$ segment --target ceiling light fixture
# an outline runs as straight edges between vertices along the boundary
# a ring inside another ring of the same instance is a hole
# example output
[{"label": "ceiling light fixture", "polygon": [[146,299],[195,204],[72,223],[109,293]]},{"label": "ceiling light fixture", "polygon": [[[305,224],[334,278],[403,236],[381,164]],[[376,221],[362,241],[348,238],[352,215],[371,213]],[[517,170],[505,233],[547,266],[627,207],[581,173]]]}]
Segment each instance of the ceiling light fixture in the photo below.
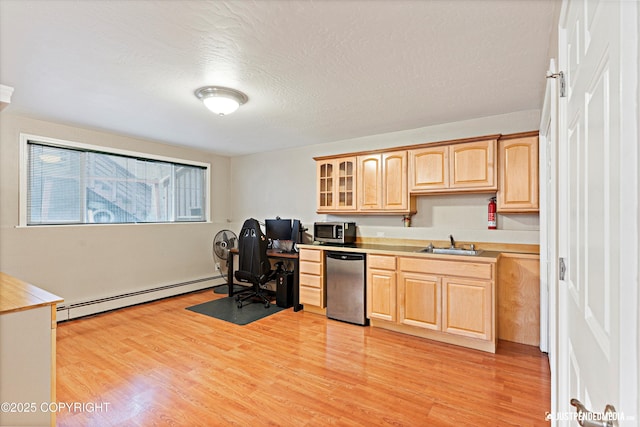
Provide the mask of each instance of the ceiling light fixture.
[{"label": "ceiling light fixture", "polygon": [[207,108],[216,114],[221,115],[227,115],[232,113],[238,109],[240,105],[242,105],[248,101],[247,95],[237,90],[229,88],[217,86],[206,86],[200,88],[195,91],[195,96],[203,102]]}]

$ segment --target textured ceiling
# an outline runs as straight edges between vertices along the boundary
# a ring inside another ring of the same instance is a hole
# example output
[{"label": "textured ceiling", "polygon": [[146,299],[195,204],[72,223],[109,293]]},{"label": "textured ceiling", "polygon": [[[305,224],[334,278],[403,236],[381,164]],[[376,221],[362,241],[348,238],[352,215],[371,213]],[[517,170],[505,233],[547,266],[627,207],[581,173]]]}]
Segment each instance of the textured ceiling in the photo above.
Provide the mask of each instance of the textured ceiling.
[{"label": "textured ceiling", "polygon": [[[557,0],[344,1],[80,1],[0,0],[0,84],[15,87],[11,103],[4,111],[203,149],[221,154],[236,155],[327,142],[541,107],[548,59],[547,49]],[[219,118],[208,111],[192,92],[203,85],[223,85],[241,90],[249,96],[249,102],[232,115]]]}]

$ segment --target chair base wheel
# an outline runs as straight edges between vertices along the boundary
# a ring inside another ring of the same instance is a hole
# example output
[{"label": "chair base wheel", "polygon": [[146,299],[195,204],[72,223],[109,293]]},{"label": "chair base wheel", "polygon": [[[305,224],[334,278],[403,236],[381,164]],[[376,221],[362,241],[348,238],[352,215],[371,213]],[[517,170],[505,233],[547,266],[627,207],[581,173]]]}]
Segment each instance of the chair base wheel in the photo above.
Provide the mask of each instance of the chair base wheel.
[{"label": "chair base wheel", "polygon": [[244,291],[245,292],[235,294],[234,296],[237,303],[237,308],[242,308],[246,300],[247,304],[254,303],[261,303],[265,308],[269,308],[271,306],[271,302],[262,290],[255,290],[255,287],[254,290]]}]

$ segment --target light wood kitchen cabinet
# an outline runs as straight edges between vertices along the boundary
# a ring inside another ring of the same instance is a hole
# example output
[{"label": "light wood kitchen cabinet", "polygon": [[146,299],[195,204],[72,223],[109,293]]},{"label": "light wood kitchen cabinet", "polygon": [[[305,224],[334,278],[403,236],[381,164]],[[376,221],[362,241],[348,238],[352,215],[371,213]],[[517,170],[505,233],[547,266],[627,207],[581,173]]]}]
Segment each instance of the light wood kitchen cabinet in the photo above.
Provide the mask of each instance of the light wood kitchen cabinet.
[{"label": "light wood kitchen cabinet", "polygon": [[484,340],[491,340],[493,333],[493,313],[494,299],[492,282],[463,278],[443,277],[443,295],[442,301],[443,309],[443,331],[452,334],[461,335]]},{"label": "light wood kitchen cabinet", "polygon": [[409,197],[407,178],[407,151],[402,151],[380,153],[357,156],[357,187],[358,199],[357,208],[359,212],[405,213],[415,212],[415,200]]},{"label": "light wood kitchen cabinet", "polygon": [[499,339],[535,346],[539,346],[540,342],[540,258],[538,254],[502,253],[498,263],[498,288],[497,292],[498,318],[497,333]]},{"label": "light wood kitchen cabinet", "polygon": [[369,254],[367,257],[367,281],[366,285],[367,289],[367,316],[369,319],[373,318],[391,322],[396,322],[396,256],[376,255]]},{"label": "light wood kitchen cabinet", "polygon": [[469,261],[423,257],[380,255],[369,254],[367,260],[367,315],[373,326],[495,353],[496,343],[495,324],[496,320],[495,299],[495,278],[496,262],[495,258],[482,259],[476,258]]},{"label": "light wood kitchen cabinet", "polygon": [[415,193],[485,192],[497,190],[497,170],[496,166],[497,154],[497,138],[477,141],[409,150],[409,191]]},{"label": "light wood kitchen cabinet", "polygon": [[[496,252],[504,250],[537,250],[537,245],[499,245],[494,250],[485,249],[485,254],[474,257],[426,256],[396,250],[367,252],[366,273],[366,314],[372,326],[489,352],[495,352],[497,340],[501,339],[535,346],[539,345],[539,255],[535,253]],[[326,293],[324,281],[324,250],[319,246],[302,244],[300,248],[300,300],[305,310],[321,314],[326,307]]]},{"label": "light wood kitchen cabinet", "polygon": [[408,272],[401,271],[399,274],[398,291],[399,323],[411,326],[436,330],[442,330],[441,304],[442,300],[441,292],[442,286],[440,277],[422,273]]},{"label": "light wood kitchen cabinet", "polygon": [[305,305],[305,310],[309,310],[311,305],[322,310],[326,307],[326,295],[324,283],[324,255],[322,249],[311,249],[301,248],[299,252],[299,303]]},{"label": "light wood kitchen cabinet", "polygon": [[342,212],[355,211],[357,202],[356,193],[356,156],[324,160],[320,160],[316,162],[317,189],[317,211],[321,213]]},{"label": "light wood kitchen cabinet", "polygon": [[475,258],[469,261],[458,261],[419,257],[398,257],[399,281],[398,301],[399,321],[403,326],[410,326],[420,336],[491,352],[495,352],[496,345],[495,326],[495,260],[481,260]]},{"label": "light wood kitchen cabinet", "polygon": [[444,190],[449,188],[449,146],[435,146],[437,147],[422,148],[409,151],[409,171],[410,191],[414,192],[434,190]]},{"label": "light wood kitchen cabinet", "polygon": [[497,190],[496,148],[497,144],[497,140],[493,140],[481,141],[450,146],[450,153],[449,157],[450,167],[450,180],[449,184],[452,189]]},{"label": "light wood kitchen cabinet", "polygon": [[539,198],[538,131],[506,135],[488,135],[470,138],[399,147],[371,152],[362,152],[320,157],[315,157],[317,172],[317,212],[340,214],[416,214],[416,196],[422,194],[497,193],[497,212],[502,213],[537,213],[539,209]]},{"label": "light wood kitchen cabinet", "polygon": [[358,156],[358,202],[357,206],[361,210],[369,209],[376,210],[382,209],[382,163],[381,154]]},{"label": "light wood kitchen cabinet", "polygon": [[499,189],[497,193],[497,211],[502,213],[539,212],[539,170],[538,135],[536,131],[534,135],[530,133],[504,137],[500,139],[498,148],[499,168]]}]

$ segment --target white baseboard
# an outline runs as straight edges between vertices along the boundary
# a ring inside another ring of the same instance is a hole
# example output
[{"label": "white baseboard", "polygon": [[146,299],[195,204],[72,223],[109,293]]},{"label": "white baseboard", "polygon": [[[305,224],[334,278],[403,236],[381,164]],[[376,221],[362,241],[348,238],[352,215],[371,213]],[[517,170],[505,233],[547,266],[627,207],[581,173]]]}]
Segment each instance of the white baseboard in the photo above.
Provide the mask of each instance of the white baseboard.
[{"label": "white baseboard", "polygon": [[57,314],[56,318],[58,322],[96,314],[138,304],[195,291],[213,287],[227,283],[222,277],[210,277],[188,282],[162,286],[155,288],[122,294],[104,298],[76,303],[70,304],[64,304],[57,307]]}]

